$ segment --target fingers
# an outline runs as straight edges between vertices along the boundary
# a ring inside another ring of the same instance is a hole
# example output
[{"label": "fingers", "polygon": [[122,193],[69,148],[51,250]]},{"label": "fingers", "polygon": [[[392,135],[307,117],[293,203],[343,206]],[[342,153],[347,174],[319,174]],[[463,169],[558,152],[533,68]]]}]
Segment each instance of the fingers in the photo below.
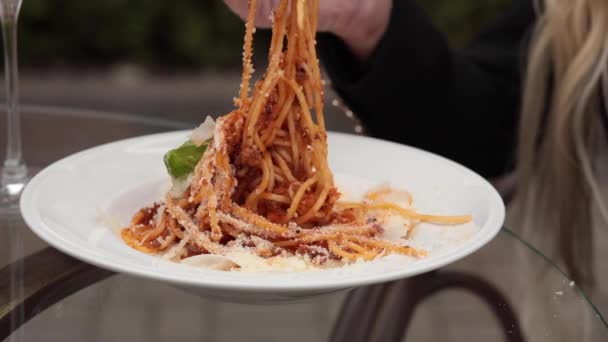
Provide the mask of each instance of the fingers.
[{"label": "fingers", "polygon": [[[256,26],[261,27],[272,27],[271,18],[270,20],[272,11],[278,4],[279,0],[257,0],[257,6],[255,22]],[[246,20],[248,15],[249,5],[249,0],[224,0],[225,2],[232,11],[244,20]]]},{"label": "fingers", "polygon": [[319,4],[319,16],[318,31],[328,31],[338,35],[341,30],[352,30],[354,24],[356,27],[357,23],[352,22],[355,15],[359,11],[361,7],[369,6],[370,5],[365,3],[370,0],[340,0],[326,1],[321,0]]},{"label": "fingers", "polygon": [[242,18],[246,16],[248,8],[248,0],[225,0],[226,5],[235,13]]},{"label": "fingers", "polygon": [[[327,31],[337,33],[340,29],[345,28],[352,24],[353,13],[356,13],[359,7],[363,6],[367,0],[321,0],[319,4],[319,22],[318,31]],[[271,15],[272,11],[278,6],[280,0],[256,0],[256,4],[257,8],[256,13],[255,23],[257,27],[262,27],[267,28],[272,26]],[[245,21],[247,17],[249,8],[249,0],[224,0],[227,5],[240,17]]]},{"label": "fingers", "polygon": [[261,27],[272,27],[272,20],[271,18],[273,10],[277,7],[280,0],[257,0],[257,8],[255,22],[256,20],[256,26]]}]

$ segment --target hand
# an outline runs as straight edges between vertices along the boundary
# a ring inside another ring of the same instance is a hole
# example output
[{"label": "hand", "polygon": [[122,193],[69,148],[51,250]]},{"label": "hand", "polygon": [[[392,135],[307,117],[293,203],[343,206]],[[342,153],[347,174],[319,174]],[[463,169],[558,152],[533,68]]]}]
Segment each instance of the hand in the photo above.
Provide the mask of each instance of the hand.
[{"label": "hand", "polygon": [[[363,61],[370,56],[384,34],[388,26],[392,4],[392,0],[321,0],[319,4],[319,31],[331,32],[345,41],[357,58]],[[260,27],[271,27],[270,16],[272,9],[276,8],[279,0],[257,0],[256,25]],[[233,11],[243,19],[247,18],[248,8],[248,0],[224,0]]]}]

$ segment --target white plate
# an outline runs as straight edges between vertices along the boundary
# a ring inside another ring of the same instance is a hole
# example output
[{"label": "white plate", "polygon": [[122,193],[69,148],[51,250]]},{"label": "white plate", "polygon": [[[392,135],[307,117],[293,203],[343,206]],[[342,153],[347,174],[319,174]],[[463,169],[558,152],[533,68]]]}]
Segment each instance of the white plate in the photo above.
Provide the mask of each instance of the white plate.
[{"label": "white plate", "polygon": [[337,183],[351,187],[348,191],[387,183],[396,188],[410,191],[415,199],[415,205],[418,211],[435,214],[472,214],[476,227],[427,227],[417,230],[415,243],[424,245],[431,253],[427,258],[415,260],[400,256],[388,256],[379,260],[343,268],[303,272],[277,272],[255,273],[229,272],[201,269],[171,262],[133,250],[122,242],[111,224],[126,225],[131,215],[139,208],[161,198],[167,178],[162,161],[163,154],[169,149],[179,145],[187,138],[187,132],[173,132],[124,140],[83,151],[52,164],[33,178],[25,189],[21,201],[21,209],[26,222],[39,237],[58,249],[81,260],[115,271],[156,280],[165,281],[197,293],[233,301],[261,303],[296,299],[366,285],[401,279],[439,268],[469,255],[491,240],[502,227],[505,211],[503,202],[493,187],[477,174],[449,160],[414,148],[370,138],[333,133],[329,134],[330,165],[336,176]]}]

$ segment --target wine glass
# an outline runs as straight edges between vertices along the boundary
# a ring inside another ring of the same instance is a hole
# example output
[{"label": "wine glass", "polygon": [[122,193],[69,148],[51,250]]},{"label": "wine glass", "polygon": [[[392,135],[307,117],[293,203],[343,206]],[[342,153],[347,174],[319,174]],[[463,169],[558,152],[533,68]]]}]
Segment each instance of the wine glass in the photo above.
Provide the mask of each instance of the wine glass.
[{"label": "wine glass", "polygon": [[[15,260],[21,257],[24,251],[23,232],[16,223],[21,220],[18,210],[19,198],[24,187],[31,175],[31,171],[25,165],[22,154],[19,100],[17,46],[17,29],[18,17],[21,6],[23,0],[0,0],[0,20],[2,28],[4,48],[6,95],[7,102],[6,107],[7,118],[6,125],[6,135],[7,139],[5,160],[0,169],[0,224],[5,229],[4,233],[8,236],[8,248],[9,260]],[[20,280],[24,278],[25,272],[23,264],[17,263],[15,267],[11,268],[9,294],[10,298],[22,298],[24,294],[24,288]],[[18,309],[10,320],[11,325],[25,321],[25,312]],[[19,332],[8,337],[10,341],[25,341],[24,336]]]},{"label": "wine glass", "polygon": [[6,106],[7,118],[6,124],[7,129],[6,134],[7,139],[5,160],[1,168],[0,179],[0,211],[17,209],[21,193],[31,174],[25,164],[22,155],[19,103],[17,44],[17,29],[18,17],[21,6],[23,0],[0,0],[0,18],[2,29],[4,48],[6,95],[7,102]]}]

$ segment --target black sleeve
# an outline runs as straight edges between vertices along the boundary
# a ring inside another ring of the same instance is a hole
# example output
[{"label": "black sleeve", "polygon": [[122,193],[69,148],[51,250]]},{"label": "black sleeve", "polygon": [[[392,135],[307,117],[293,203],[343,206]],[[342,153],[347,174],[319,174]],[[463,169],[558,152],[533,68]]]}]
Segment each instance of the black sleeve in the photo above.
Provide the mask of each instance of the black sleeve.
[{"label": "black sleeve", "polygon": [[319,37],[320,54],[336,91],[364,123],[369,133],[374,136],[426,149],[457,161],[488,177],[500,175],[510,166],[514,149],[518,115],[526,36],[533,24],[535,16],[531,0],[514,0],[510,9],[466,48],[459,50],[451,49],[443,34],[436,29],[422,9],[412,0],[394,0],[389,27],[371,59],[364,65],[359,65],[343,42],[333,35],[326,34]]}]

